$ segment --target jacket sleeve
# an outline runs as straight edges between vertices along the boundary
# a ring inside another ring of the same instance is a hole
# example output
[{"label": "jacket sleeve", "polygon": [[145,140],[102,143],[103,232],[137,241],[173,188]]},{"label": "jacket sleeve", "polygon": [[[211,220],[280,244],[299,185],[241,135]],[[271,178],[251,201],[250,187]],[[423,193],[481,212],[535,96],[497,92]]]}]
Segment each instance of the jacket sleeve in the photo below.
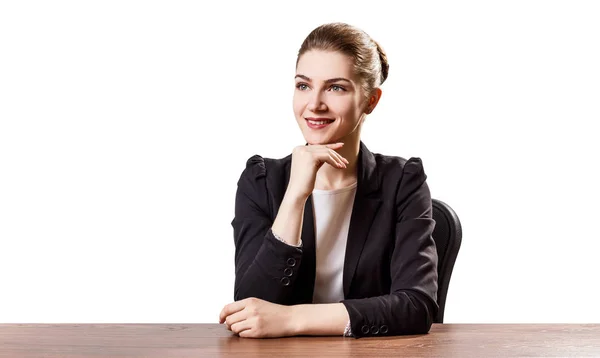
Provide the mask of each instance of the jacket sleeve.
[{"label": "jacket sleeve", "polygon": [[437,252],[432,236],[435,222],[432,218],[432,207],[430,193],[420,158],[411,158],[405,164],[396,197],[396,206],[395,243],[390,265],[391,275],[391,283],[390,294],[362,299],[351,299],[342,301],[349,312],[352,335],[357,338],[365,336],[419,334],[428,332],[438,309],[437,300]]},{"label": "jacket sleeve", "polygon": [[275,238],[271,230],[273,222],[270,213],[266,183],[266,169],[264,160],[260,155],[255,155],[248,160],[238,182],[235,203],[235,216],[231,223],[233,227],[235,250],[235,273],[234,296],[235,301],[250,297],[254,297],[275,303],[284,304],[290,300],[290,295],[301,264],[302,254],[302,248],[289,245]]}]

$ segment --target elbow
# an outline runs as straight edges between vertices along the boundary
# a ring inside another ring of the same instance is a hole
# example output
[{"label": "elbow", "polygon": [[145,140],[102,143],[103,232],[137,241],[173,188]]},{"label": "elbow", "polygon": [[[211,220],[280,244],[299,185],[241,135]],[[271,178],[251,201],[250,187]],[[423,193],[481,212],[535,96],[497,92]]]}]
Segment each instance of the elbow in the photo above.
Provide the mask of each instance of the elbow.
[{"label": "elbow", "polygon": [[430,331],[433,321],[429,313],[424,310],[420,310],[417,312],[415,312],[415,321],[412,326],[412,332],[407,334],[426,334]]},{"label": "elbow", "polygon": [[431,329],[437,309],[437,305],[421,293],[410,291],[412,292],[403,292],[402,295],[405,295],[408,304],[404,308],[401,317],[396,318],[402,322],[399,325],[400,331],[398,334],[406,335],[427,334]]},{"label": "elbow", "polygon": [[414,326],[414,334],[427,334],[430,330],[434,320],[436,313],[437,305],[421,294],[413,293],[409,296],[415,307],[414,315],[415,319]]}]

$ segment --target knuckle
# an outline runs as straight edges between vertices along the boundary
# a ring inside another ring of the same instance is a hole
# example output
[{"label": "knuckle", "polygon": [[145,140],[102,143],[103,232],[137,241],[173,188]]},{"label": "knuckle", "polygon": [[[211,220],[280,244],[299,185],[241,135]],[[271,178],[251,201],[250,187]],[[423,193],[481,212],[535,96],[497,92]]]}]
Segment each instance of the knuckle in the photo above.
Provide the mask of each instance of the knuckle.
[{"label": "knuckle", "polygon": [[244,311],[247,311],[249,315],[254,316],[257,312],[256,306],[252,305],[247,305],[244,309]]},{"label": "knuckle", "polygon": [[259,316],[257,316],[255,320],[256,325],[257,327],[261,327],[264,322],[264,318]]}]

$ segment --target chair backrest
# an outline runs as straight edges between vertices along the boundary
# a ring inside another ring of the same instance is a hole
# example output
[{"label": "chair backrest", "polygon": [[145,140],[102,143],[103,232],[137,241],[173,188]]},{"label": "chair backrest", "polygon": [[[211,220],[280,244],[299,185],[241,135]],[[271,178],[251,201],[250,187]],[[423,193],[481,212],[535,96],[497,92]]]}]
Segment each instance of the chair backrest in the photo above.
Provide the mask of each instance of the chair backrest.
[{"label": "chair backrest", "polygon": [[436,244],[438,256],[438,300],[439,310],[437,315],[434,320],[434,323],[443,323],[444,312],[448,288],[454,265],[461,245],[462,237],[462,229],[460,221],[457,215],[449,205],[437,199],[432,199],[433,217],[436,223],[433,234],[433,238]]}]

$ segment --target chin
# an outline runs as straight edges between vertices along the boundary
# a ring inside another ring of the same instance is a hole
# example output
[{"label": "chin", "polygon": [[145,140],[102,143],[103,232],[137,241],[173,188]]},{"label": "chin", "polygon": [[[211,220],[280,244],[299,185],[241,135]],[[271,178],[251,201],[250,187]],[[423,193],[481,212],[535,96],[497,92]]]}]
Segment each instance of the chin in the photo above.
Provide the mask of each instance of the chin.
[{"label": "chin", "polygon": [[348,138],[348,135],[340,131],[335,130],[328,133],[322,133],[318,134],[314,133],[303,133],[303,136],[307,143],[312,144],[330,144],[339,142],[343,141]]},{"label": "chin", "polygon": [[325,138],[318,136],[304,136],[305,141],[310,145],[317,145],[330,144],[330,140],[329,138]]}]

